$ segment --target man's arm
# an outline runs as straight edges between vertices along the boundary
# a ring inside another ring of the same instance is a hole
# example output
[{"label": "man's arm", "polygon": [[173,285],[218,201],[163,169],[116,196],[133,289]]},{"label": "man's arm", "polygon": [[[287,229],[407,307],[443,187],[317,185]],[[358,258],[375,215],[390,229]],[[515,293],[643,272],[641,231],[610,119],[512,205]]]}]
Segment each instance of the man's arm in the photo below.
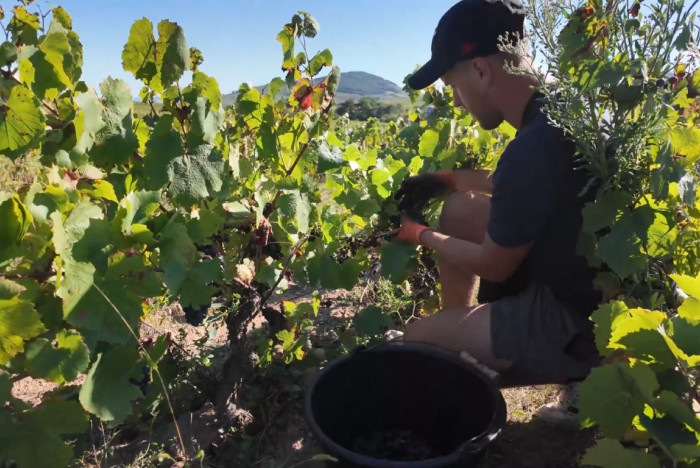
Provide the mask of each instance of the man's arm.
[{"label": "man's arm", "polygon": [[493,190],[492,175],[490,170],[453,170],[453,177],[454,189],[458,191],[481,193],[491,195]]},{"label": "man's arm", "polygon": [[484,242],[480,244],[449,236],[433,230],[426,230],[420,234],[419,239],[423,245],[433,249],[439,254],[440,258],[445,259],[457,267],[489,281],[498,282],[504,281],[511,276],[526,257],[533,243],[515,247],[503,247],[495,244],[487,233]]}]

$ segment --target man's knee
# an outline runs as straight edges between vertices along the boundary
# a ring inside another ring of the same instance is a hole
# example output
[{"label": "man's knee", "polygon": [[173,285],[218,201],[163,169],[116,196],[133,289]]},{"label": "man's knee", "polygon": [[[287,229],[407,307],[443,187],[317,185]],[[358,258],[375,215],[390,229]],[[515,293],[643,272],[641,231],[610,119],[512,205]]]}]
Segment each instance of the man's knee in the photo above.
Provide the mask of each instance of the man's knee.
[{"label": "man's knee", "polygon": [[456,192],[449,195],[444,202],[439,221],[440,227],[440,231],[447,235],[467,240],[478,243],[482,243],[484,239],[490,206],[490,199],[484,195],[461,192]]}]

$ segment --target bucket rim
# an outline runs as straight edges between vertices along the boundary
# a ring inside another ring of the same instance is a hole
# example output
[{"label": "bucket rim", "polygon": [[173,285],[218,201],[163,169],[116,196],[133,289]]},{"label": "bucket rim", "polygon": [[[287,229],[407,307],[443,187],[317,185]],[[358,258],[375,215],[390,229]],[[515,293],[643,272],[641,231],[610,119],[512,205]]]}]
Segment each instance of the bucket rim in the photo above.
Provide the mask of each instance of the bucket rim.
[{"label": "bucket rim", "polygon": [[[304,400],[304,414],[307,424],[316,438],[326,447],[333,446],[338,456],[350,462],[385,468],[438,468],[460,462],[466,454],[476,455],[487,447],[502,431],[506,421],[506,405],[504,397],[495,382],[487,377],[478,367],[461,359],[455,352],[426,343],[399,342],[384,344],[370,348],[358,346],[344,356],[335,359],[329,363],[315,375],[306,390]],[[495,411],[488,425],[482,432],[463,442],[451,453],[443,456],[424,460],[410,461],[382,460],[359,454],[342,446],[328,437],[319,427],[312,413],[311,405],[315,387],[319,380],[334,369],[357,357],[361,353],[385,352],[390,350],[401,353],[418,352],[435,358],[448,360],[453,364],[469,371],[480,379],[493,395],[495,400]]]}]

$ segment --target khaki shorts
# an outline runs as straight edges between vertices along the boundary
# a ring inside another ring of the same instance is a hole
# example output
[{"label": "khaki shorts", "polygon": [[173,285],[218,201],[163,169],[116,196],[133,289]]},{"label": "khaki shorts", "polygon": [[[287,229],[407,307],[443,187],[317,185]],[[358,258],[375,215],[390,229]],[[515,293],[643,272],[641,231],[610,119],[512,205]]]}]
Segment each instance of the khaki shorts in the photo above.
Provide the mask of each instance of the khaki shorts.
[{"label": "khaki shorts", "polygon": [[502,377],[504,386],[519,385],[533,385],[549,383],[564,383],[583,380],[589,373],[592,368],[599,364],[601,359],[595,346],[593,335],[593,323],[587,318],[557,300],[547,286],[537,283],[532,283],[522,291],[512,296],[504,297],[491,303],[491,332],[494,356],[515,363]]}]

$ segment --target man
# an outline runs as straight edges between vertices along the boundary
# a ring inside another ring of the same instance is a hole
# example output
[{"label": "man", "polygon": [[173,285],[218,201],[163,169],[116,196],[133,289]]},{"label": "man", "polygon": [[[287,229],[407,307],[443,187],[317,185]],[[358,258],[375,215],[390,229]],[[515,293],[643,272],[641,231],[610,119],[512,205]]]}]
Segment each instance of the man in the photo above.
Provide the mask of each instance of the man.
[{"label": "man", "polygon": [[[601,299],[592,284],[595,273],[575,251],[582,223],[581,208],[594,194],[579,196],[588,180],[586,172],[576,168],[573,143],[565,139],[561,131],[551,126],[542,110],[541,95],[532,90],[537,81],[531,76],[507,73],[505,64],[519,59],[499,51],[499,36],[512,40],[523,35],[524,11],[517,0],[462,0],[451,8],[440,20],[432,41],[432,55],[429,61],[408,79],[408,85],[419,90],[440,79],[453,90],[455,106],[464,106],[485,129],[494,129],[505,120],[518,131],[504,152],[491,178],[488,171],[459,170],[438,172],[407,179],[399,194],[422,190],[436,196],[452,191],[445,200],[438,230],[404,217],[395,239],[423,245],[436,251],[442,290],[442,312],[408,325],[403,340],[429,343],[458,352],[465,351],[485,365],[501,373],[505,385],[580,382],[599,361],[593,341],[590,315]],[[474,305],[479,281],[500,287],[507,294],[490,302]],[[525,287],[518,287],[518,279],[526,278]]]}]

